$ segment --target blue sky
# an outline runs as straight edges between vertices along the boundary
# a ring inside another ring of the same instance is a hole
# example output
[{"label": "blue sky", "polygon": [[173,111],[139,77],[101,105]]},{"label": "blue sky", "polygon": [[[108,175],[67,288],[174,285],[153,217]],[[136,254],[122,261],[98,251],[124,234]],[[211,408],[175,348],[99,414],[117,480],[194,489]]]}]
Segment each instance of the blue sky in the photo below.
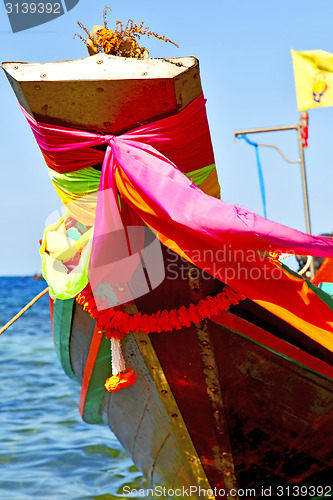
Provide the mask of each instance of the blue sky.
[{"label": "blue sky", "polygon": [[[179,44],[180,48],[151,39],[141,43],[148,48],[151,57],[195,56],[199,59],[202,83],[207,102],[207,108],[223,199],[229,202],[246,206],[262,215],[262,205],[254,149],[243,142],[235,143],[233,136],[234,129],[292,124],[298,121],[293,73],[290,49],[301,50],[320,49],[333,52],[332,29],[333,5],[330,1],[288,0],[269,2],[263,0],[228,2],[223,0],[191,1],[169,0],[163,4],[150,0],[105,3],[105,0],[80,0],[79,4],[67,14],[40,27],[12,34],[3,3],[0,4],[0,52],[2,61],[42,62],[67,60],[86,57],[85,45],[78,39],[73,40],[73,34],[80,30],[76,23],[79,19],[89,29],[95,24],[103,24],[102,10],[107,3],[113,9],[108,15],[109,28],[117,19],[126,22],[129,17],[138,23],[142,21],[153,31],[166,36]],[[43,159],[6,78],[3,73],[0,77],[1,143],[1,192],[0,275],[24,275],[40,271],[39,246],[45,220],[60,204],[48,177]],[[332,142],[333,108],[309,110],[309,147],[305,154],[309,189],[310,210],[313,233],[331,232],[333,228],[331,218],[333,199],[331,192],[333,183]],[[283,162],[274,150],[260,149],[266,191],[268,218],[305,231],[300,168]],[[250,137],[256,141],[275,143],[291,159],[298,159],[296,132],[281,132]]]}]

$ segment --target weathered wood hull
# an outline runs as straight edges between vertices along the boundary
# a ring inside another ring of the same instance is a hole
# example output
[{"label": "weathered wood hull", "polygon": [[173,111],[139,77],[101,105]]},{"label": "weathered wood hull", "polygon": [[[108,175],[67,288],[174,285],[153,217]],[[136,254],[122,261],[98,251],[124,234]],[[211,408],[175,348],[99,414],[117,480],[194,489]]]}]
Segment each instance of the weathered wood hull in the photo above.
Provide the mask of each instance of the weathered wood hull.
[{"label": "weathered wood hull", "polygon": [[[285,486],[328,486],[333,470],[332,441],[330,430],[333,424],[333,378],[332,355],[288,325],[247,300],[220,316],[177,332],[127,335],[123,347],[127,366],[135,370],[139,377],[133,386],[117,393],[105,393],[88,416],[88,421],[101,420],[108,424],[145,476],[154,484],[172,488],[193,487],[216,491],[215,498],[224,498],[223,491],[255,489],[257,499],[261,497],[261,488]],[[186,263],[188,273],[181,272],[176,282],[168,276],[156,290],[136,301],[140,311],[153,312],[162,306],[166,309],[195,301],[208,294],[216,293],[224,285],[205,275],[193,281],[193,268]],[[75,304],[69,342],[71,365],[78,379],[82,381],[94,331],[94,322],[79,304]],[[106,344],[104,363],[105,372],[109,369],[108,348]],[[204,494],[194,492],[193,498],[205,498]],[[92,392],[85,402],[88,407]]]},{"label": "weathered wood hull", "polygon": [[[248,300],[243,301],[228,312],[200,324],[169,333],[128,334],[122,345],[127,368],[133,368],[138,376],[134,385],[111,395],[104,390],[104,382],[110,371],[110,344],[95,327],[95,321],[73,300],[63,301],[56,299],[52,306],[54,338],[57,354],[66,373],[83,384],[79,409],[86,422],[108,424],[141,470],[153,484],[174,488],[192,488],[192,498],[207,498],[206,490],[211,498],[236,497],[263,497],[261,488],[273,487],[270,497],[277,497],[277,486],[326,486],[333,472],[332,438],[333,412],[333,355],[289,325]],[[202,92],[197,61],[193,58],[152,61],[126,61],[110,56],[98,55],[86,60],[63,63],[27,65],[7,63],[3,66],[21,105],[39,121],[104,133],[118,134],[144,123],[177,113]],[[164,249],[165,279],[156,289],[127,306],[127,311],[152,313],[188,305],[222,290],[224,285]],[[246,495],[243,491],[250,488],[256,491]],[[313,497],[310,490],[303,498]]]}]

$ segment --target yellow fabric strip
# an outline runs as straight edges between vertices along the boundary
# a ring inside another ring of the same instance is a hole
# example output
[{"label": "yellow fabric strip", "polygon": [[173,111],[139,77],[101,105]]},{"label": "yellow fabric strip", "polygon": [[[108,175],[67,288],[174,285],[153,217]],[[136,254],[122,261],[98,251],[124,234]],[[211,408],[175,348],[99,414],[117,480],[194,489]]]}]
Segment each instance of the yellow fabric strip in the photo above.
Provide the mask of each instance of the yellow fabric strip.
[{"label": "yellow fabric strip", "polygon": [[[40,250],[42,265],[43,275],[50,287],[50,295],[63,300],[71,298],[81,291],[88,284],[88,268],[90,257],[92,241],[93,229],[92,227],[76,241],[67,236],[66,229],[64,221],[66,217],[63,217],[45,230],[42,243]],[[79,254],[80,258],[78,264],[69,274],[67,271],[66,262],[74,258]]]},{"label": "yellow fabric strip", "polygon": [[74,218],[84,225],[87,226],[93,226],[95,221],[97,201],[98,192],[94,192],[90,194],[84,195],[74,194],[70,194],[65,192],[58,186],[54,184],[55,189],[61,200],[64,205],[66,211],[68,215]]}]

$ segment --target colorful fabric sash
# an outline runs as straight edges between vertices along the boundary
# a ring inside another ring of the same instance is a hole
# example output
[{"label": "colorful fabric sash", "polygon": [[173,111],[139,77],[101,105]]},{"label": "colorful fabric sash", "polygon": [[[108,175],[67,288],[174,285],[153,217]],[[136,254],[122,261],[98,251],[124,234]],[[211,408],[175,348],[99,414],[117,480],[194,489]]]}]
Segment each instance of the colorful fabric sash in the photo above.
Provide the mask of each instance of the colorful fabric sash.
[{"label": "colorful fabric sash", "polygon": [[[206,195],[182,173],[196,170],[214,162],[203,96],[201,95],[178,114],[138,128],[120,136],[104,135],[38,123],[23,109],[50,168],[62,173],[78,170],[103,161],[97,207],[94,234],[91,256],[91,273],[95,270],[104,245],[109,242],[106,236],[123,227],[127,214],[120,214],[117,196],[117,190],[138,217],[156,232],[162,242],[190,261],[299,329],[326,347],[333,350],[333,337],[331,333],[333,325],[333,311],[318,296],[316,291],[297,275],[292,275],[279,264],[268,259],[258,252],[278,251],[329,257],[333,257],[333,242],[323,237],[311,236],[263,218],[248,210],[238,206],[234,206]],[[106,152],[93,149],[93,146],[106,144]]]}]

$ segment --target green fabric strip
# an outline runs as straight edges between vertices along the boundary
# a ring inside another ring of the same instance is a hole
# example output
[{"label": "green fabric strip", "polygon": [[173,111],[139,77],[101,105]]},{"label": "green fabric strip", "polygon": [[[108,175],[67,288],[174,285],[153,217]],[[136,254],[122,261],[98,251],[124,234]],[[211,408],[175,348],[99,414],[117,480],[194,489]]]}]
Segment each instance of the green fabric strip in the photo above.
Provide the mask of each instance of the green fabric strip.
[{"label": "green fabric strip", "polygon": [[[48,169],[49,175],[53,182],[61,189],[67,193],[72,194],[86,194],[94,192],[98,190],[100,181],[101,172],[91,167],[86,168],[78,171],[62,174],[58,173],[51,169]],[[184,174],[192,180],[195,185],[199,185],[203,183],[209,175],[215,169],[215,164],[212,164],[197,170]]]},{"label": "green fabric strip", "polygon": [[99,187],[101,172],[96,170],[92,167],[88,167],[77,171],[64,174],[58,173],[48,168],[49,175],[53,182],[61,189],[67,193],[72,194],[88,194],[97,191]]},{"label": "green fabric strip", "polygon": [[184,174],[190,179],[192,179],[192,181],[196,186],[200,186],[206,179],[209,175],[215,168],[215,164],[212,164],[197,170],[190,172]]},{"label": "green fabric strip", "polygon": [[78,380],[71,366],[70,353],[70,338],[72,322],[73,310],[75,299],[62,300],[56,299],[53,306],[53,331],[56,354],[64,370],[68,377],[74,380]]},{"label": "green fabric strip", "polygon": [[103,335],[90,380],[86,396],[84,409],[82,417],[85,422],[92,424],[102,424],[104,423],[100,414],[100,410],[105,391],[104,383],[111,374],[111,359],[110,340]]}]

